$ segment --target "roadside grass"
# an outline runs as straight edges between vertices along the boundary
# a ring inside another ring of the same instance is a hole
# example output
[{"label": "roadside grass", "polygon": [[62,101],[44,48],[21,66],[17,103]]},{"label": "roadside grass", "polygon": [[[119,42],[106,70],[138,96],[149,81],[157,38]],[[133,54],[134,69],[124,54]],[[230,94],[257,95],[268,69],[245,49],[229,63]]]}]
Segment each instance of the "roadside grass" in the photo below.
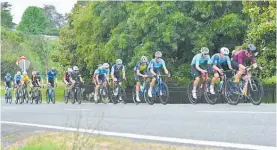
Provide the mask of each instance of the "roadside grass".
[{"label": "roadside grass", "polygon": [[276,84],[276,76],[272,76],[272,77],[264,79],[263,78],[263,83],[266,84]]},{"label": "roadside grass", "polygon": [[15,135],[14,134],[10,134],[5,137],[7,139],[11,139],[15,137]]},{"label": "roadside grass", "polygon": [[127,139],[111,138],[103,136],[94,136],[86,134],[63,132],[51,132],[53,133],[48,133],[36,134],[24,139],[23,141],[19,141],[13,144],[8,150],[50,150],[48,149],[55,150],[71,150],[80,149],[85,150],[100,149],[127,150],[145,150],[143,149],[152,150],[184,150],[182,149],[190,150],[194,150],[203,149],[207,150],[213,148],[195,148],[186,146],[178,145],[173,145],[156,143],[144,142],[138,142],[140,141],[135,142]]}]

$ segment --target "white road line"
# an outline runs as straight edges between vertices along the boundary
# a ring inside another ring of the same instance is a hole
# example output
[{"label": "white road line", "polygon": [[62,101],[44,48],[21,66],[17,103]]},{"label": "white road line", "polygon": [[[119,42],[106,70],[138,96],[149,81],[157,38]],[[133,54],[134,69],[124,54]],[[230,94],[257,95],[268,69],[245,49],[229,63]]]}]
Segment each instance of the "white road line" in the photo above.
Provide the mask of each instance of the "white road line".
[{"label": "white road line", "polygon": [[197,111],[197,112],[212,113],[238,113],[253,114],[276,114],[276,112],[258,112],[244,111]]},{"label": "white road line", "polygon": [[75,109],[65,109],[63,110],[70,111],[89,111],[94,109],[85,109],[77,108]]},{"label": "white road line", "polygon": [[9,124],[27,126],[38,127],[43,128],[54,129],[70,131],[77,132],[87,133],[104,135],[109,136],[113,136],[129,138],[142,139],[146,140],[159,141],[176,143],[187,144],[203,145],[210,146],[222,147],[235,148],[243,149],[268,150],[276,150],[276,147],[265,146],[257,145],[244,144],[234,143],[221,142],[213,141],[209,141],[195,140],[189,139],[175,138],[167,137],[155,136],[143,135],[127,133],[123,133],[111,132],[95,130],[82,129],[65,127],[48,125],[38,124],[25,123],[17,122],[1,121],[2,124]]},{"label": "white road line", "polygon": [[7,109],[16,109],[16,107],[3,106],[2,107],[2,108]]}]

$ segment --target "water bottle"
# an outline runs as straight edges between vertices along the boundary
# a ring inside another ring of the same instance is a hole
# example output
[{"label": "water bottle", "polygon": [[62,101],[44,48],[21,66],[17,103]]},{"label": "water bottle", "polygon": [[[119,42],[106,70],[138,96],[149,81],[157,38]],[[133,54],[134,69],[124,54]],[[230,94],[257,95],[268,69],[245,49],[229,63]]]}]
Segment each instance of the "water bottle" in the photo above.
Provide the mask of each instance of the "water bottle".
[{"label": "water bottle", "polygon": [[220,90],[222,88],[223,82],[224,81],[220,81],[219,88]]},{"label": "water bottle", "polygon": [[140,88],[141,92],[144,90],[144,86],[141,85]]}]

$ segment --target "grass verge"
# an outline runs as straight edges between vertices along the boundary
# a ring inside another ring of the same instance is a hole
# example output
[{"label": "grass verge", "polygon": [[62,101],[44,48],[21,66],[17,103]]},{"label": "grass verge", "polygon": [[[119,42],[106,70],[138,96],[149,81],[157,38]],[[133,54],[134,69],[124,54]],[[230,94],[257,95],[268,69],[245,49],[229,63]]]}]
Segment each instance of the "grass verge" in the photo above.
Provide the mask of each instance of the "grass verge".
[{"label": "grass verge", "polygon": [[8,150],[50,150],[48,149],[55,150],[67,150],[78,149],[87,150],[98,149],[129,150],[142,150],[146,149],[151,150],[179,150],[184,149],[188,150],[207,149],[212,149],[210,148],[195,148],[191,147],[179,146],[164,144],[155,143],[141,142],[134,142],[126,139],[112,138],[101,136],[92,136],[85,134],[75,133],[55,132],[51,132],[53,133],[48,133],[36,134],[22,141],[19,141],[13,144]]}]

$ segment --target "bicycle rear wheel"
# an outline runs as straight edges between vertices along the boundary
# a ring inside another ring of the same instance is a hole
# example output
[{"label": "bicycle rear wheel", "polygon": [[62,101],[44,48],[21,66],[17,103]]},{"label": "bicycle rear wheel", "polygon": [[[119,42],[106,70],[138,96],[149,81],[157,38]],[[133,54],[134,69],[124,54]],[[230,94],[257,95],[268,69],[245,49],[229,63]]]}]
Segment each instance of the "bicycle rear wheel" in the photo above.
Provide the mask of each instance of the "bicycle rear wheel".
[{"label": "bicycle rear wheel", "polygon": [[224,89],[225,96],[227,100],[227,102],[231,105],[237,105],[239,103],[241,95],[240,89],[238,84],[233,82],[234,80],[234,78],[230,78],[232,79],[227,79],[225,86],[225,91]]},{"label": "bicycle rear wheel", "polygon": [[159,96],[160,102],[164,105],[166,105],[168,103],[169,99],[169,92],[168,87],[165,83],[161,83],[161,84],[160,88],[158,92],[159,92]]},{"label": "bicycle rear wheel", "polygon": [[117,87],[119,88],[118,91],[118,93],[119,91],[118,96],[122,98],[122,102],[125,104],[127,104],[127,98],[125,90],[122,86]]},{"label": "bicycle rear wheel", "polygon": [[81,89],[80,88],[77,90],[76,97],[76,101],[79,103],[77,104],[81,104],[83,97]]},{"label": "bicycle rear wheel", "polygon": [[260,105],[261,101],[262,102],[264,94],[264,91],[262,83],[259,78],[252,76],[251,79],[251,86],[249,83],[248,87],[248,91],[249,90],[247,94],[249,99],[250,99],[253,105]]},{"label": "bicycle rear wheel", "polygon": [[46,101],[48,105],[50,102],[51,97],[48,95],[50,95],[49,92],[49,88],[46,92]]},{"label": "bicycle rear wheel", "polygon": [[52,103],[55,104],[55,91],[53,89],[52,94]]},{"label": "bicycle rear wheel", "polygon": [[66,105],[68,102],[68,98],[69,92],[68,94],[67,90],[64,90],[64,101]]}]

